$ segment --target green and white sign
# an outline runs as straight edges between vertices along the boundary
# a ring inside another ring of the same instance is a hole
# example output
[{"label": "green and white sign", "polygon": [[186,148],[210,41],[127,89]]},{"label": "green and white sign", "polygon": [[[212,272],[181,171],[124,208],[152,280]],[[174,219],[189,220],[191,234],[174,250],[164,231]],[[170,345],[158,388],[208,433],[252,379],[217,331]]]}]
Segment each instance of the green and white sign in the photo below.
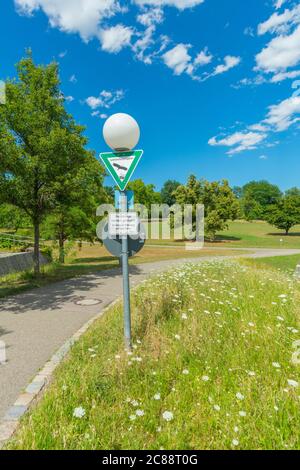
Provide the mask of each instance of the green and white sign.
[{"label": "green and white sign", "polygon": [[135,150],[137,151],[117,152],[101,153],[100,157],[105,167],[110,174],[121,191],[125,190],[143,154],[143,150]]}]

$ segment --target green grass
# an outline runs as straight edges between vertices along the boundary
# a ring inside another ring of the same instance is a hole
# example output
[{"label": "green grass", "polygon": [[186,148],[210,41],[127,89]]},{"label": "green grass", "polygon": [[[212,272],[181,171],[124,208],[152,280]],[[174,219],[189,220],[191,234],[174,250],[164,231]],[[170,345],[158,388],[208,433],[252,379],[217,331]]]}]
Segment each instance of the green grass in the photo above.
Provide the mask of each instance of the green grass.
[{"label": "green grass", "polygon": [[[212,243],[206,241],[206,246],[217,246],[249,248],[253,247],[270,248],[300,248],[300,225],[293,228],[287,237],[281,230],[278,230],[264,221],[257,221],[249,222],[242,220],[232,222],[229,222],[229,228],[218,234],[216,242]],[[150,239],[148,243],[154,244],[171,245],[180,245],[184,243],[182,241],[166,240],[154,240]]]},{"label": "green grass", "polygon": [[248,222],[244,221],[236,221],[229,224],[229,229],[221,233],[218,238],[223,241],[226,245],[230,245],[238,247],[250,247],[273,248],[300,248],[300,225],[293,228],[287,237],[282,231],[277,229],[265,222],[261,221]]},{"label": "green grass", "polygon": [[289,255],[291,256],[269,257],[265,258],[251,259],[243,260],[243,263],[254,265],[259,268],[260,267],[263,269],[270,267],[286,272],[292,275],[295,273],[296,267],[300,262],[300,255]]},{"label": "green grass", "polygon": [[[97,321],[73,348],[67,360],[59,366],[51,386],[33,411],[23,419],[21,427],[7,448],[13,449],[272,449],[300,449],[299,406],[300,388],[294,388],[287,380],[300,381],[300,368],[291,361],[294,352],[293,344],[299,337],[299,285],[288,276],[271,270],[264,271],[237,263],[220,261],[198,265],[188,265],[157,276],[146,282],[136,290],[133,296],[133,355],[128,355],[123,349],[122,307],[118,305]],[[85,409],[85,416],[80,419],[73,416],[74,410],[79,407]],[[167,422],[163,417],[166,411],[172,413],[173,420]],[[159,393],[160,400],[153,399]]]},{"label": "green grass", "polygon": [[[34,276],[33,270],[19,273],[14,273],[0,278],[0,299],[5,297],[23,292],[27,290],[44,286],[50,283],[56,282],[88,274],[96,273],[105,270],[118,267],[120,262],[115,258],[109,255],[105,249],[98,244],[90,246],[86,244],[81,251],[76,250],[67,257],[66,264],[52,263],[41,268],[41,274],[38,278]],[[155,247],[146,247],[137,255],[130,259],[130,264],[139,264],[158,261],[183,258],[192,258],[206,256],[227,256],[241,254],[243,252],[230,251],[230,249],[223,252],[217,251],[212,248],[198,251],[187,251],[183,248],[179,247],[172,249],[166,249]]]}]

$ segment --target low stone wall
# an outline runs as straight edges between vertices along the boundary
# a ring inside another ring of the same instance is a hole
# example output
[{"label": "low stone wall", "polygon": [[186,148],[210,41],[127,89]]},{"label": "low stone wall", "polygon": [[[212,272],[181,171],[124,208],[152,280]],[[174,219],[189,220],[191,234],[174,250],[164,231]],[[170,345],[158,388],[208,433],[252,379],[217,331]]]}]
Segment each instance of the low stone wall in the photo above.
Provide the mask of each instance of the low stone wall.
[{"label": "low stone wall", "polygon": [[[33,255],[32,251],[27,253],[8,253],[0,254],[0,277],[11,273],[24,271],[29,270],[33,267],[34,262],[33,261]],[[41,265],[47,264],[49,262],[44,256],[40,255],[40,261]]]}]

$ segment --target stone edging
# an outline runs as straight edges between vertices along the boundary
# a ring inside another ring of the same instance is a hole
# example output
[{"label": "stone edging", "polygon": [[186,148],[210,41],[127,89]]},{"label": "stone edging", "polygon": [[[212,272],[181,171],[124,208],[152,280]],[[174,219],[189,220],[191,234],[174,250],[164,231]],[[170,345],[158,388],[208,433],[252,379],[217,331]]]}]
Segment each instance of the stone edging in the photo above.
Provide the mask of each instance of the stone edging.
[{"label": "stone edging", "polygon": [[72,347],[89,328],[94,322],[105,314],[107,310],[108,310],[120,301],[121,297],[119,297],[104,308],[101,312],[97,314],[87,322],[68,340],[62,346],[45,365],[26,388],[24,392],[20,394],[18,398],[14,404],[0,421],[0,450],[13,435],[18,428],[20,420],[36,401],[49,384],[50,384],[53,373],[59,364],[60,364]]}]

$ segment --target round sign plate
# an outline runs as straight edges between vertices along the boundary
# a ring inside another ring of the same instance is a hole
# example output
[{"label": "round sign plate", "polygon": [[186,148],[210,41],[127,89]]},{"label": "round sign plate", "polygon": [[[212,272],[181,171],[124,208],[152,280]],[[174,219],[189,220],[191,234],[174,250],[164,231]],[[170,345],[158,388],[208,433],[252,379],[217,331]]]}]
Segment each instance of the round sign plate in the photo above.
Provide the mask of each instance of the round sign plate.
[{"label": "round sign plate", "polygon": [[[102,240],[105,247],[113,256],[120,258],[122,254],[122,239],[118,235],[114,238],[109,238],[108,227],[108,222],[104,227],[102,234]],[[128,253],[129,257],[131,257],[138,253],[144,246],[146,237],[145,227],[140,223],[139,233],[139,237],[136,238],[128,237]]]}]

